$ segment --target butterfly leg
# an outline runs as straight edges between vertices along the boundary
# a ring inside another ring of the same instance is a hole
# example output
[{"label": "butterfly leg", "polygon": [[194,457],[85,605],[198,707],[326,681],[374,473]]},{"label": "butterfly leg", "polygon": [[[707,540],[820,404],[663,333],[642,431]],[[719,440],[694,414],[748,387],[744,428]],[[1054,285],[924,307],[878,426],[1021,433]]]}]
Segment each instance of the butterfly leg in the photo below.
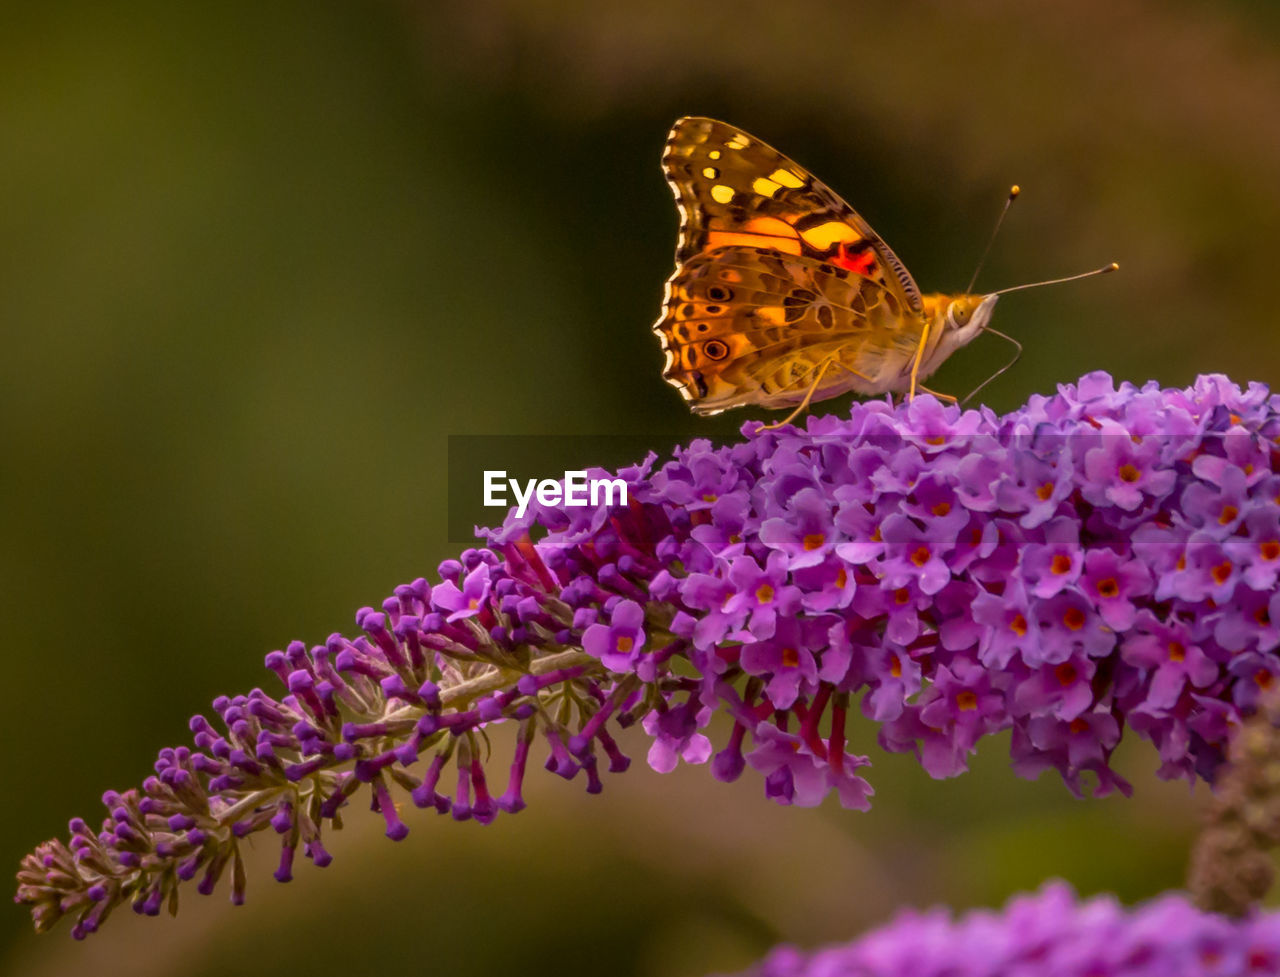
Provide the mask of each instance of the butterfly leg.
[{"label": "butterfly leg", "polygon": [[919,392],[931,395],[938,399],[954,404],[959,402],[956,396],[936,391],[919,384],[916,388]]},{"label": "butterfly leg", "polygon": [[921,336],[918,347],[913,360],[910,376],[910,383],[907,400],[913,400],[918,388],[917,378],[930,333],[931,323],[926,320]]},{"label": "butterfly leg", "polygon": [[833,355],[825,359],[817,370],[815,379],[809,388],[800,404],[783,420],[772,424],[762,426],[759,430],[764,431],[778,429],[790,423],[806,409],[810,402],[828,368],[836,361],[837,357]]}]

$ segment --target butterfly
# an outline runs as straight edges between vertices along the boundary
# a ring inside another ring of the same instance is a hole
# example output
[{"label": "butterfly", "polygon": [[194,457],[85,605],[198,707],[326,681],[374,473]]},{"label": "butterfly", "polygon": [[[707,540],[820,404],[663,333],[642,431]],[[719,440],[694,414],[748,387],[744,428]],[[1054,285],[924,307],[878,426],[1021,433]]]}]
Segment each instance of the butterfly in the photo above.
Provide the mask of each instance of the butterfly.
[{"label": "butterfly", "polygon": [[666,283],[662,315],[653,327],[665,353],[663,376],[701,416],[740,406],[795,407],[789,421],[811,402],[852,391],[865,396],[900,391],[912,396],[946,359],[986,329],[1000,293],[922,293],[903,263],[852,207],[803,168],[762,141],[723,121],[687,116],[674,123],[661,161],[681,216],[675,271]]}]

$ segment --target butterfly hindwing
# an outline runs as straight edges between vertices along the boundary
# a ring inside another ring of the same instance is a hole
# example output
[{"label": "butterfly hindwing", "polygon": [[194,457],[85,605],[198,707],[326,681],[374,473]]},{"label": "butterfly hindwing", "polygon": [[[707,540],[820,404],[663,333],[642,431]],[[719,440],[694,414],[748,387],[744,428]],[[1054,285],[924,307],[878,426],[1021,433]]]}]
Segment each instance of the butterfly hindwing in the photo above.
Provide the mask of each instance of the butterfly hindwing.
[{"label": "butterfly hindwing", "polygon": [[825,261],[747,245],[727,245],[696,255],[681,264],[668,284],[664,314],[655,327],[667,356],[663,377],[679,389],[696,413],[707,414],[746,404],[779,407],[797,404],[814,381],[820,364],[831,358],[833,364],[824,375],[819,397],[833,396],[850,389],[873,393],[885,354],[910,355],[915,340],[902,332],[903,311],[900,298],[874,280]]}]

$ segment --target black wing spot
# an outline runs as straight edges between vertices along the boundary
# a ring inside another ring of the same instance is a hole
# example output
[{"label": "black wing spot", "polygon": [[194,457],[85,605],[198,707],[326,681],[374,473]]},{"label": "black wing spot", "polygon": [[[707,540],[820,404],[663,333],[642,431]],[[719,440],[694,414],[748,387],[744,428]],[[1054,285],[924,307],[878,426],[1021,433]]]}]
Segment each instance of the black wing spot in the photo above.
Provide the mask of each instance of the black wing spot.
[{"label": "black wing spot", "polygon": [[712,285],[707,290],[707,296],[713,300],[719,302],[729,302],[733,296],[732,290],[720,285]]},{"label": "black wing spot", "polygon": [[721,309],[720,305],[708,305],[705,309],[706,314],[713,316],[720,313]]},{"label": "black wing spot", "polygon": [[703,345],[703,353],[710,359],[714,361],[722,360],[728,356],[729,352],[727,344],[720,340],[710,340]]},{"label": "black wing spot", "polygon": [[697,328],[699,332],[705,332],[709,330],[709,323],[703,322],[698,324]]}]

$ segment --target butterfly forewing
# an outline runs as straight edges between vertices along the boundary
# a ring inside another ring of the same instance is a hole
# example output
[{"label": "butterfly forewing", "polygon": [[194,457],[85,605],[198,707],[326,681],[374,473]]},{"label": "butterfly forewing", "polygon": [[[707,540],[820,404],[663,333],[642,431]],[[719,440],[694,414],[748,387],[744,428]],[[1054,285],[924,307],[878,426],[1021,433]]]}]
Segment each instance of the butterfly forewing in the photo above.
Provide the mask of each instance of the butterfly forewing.
[{"label": "butterfly forewing", "polygon": [[805,169],[760,140],[722,121],[689,116],[676,122],[669,136],[663,158],[664,173],[676,196],[683,220],[676,257],[678,265],[699,253],[730,244],[747,245],[833,261],[900,293],[907,310],[921,311],[920,291],[900,260],[854,209]]}]

